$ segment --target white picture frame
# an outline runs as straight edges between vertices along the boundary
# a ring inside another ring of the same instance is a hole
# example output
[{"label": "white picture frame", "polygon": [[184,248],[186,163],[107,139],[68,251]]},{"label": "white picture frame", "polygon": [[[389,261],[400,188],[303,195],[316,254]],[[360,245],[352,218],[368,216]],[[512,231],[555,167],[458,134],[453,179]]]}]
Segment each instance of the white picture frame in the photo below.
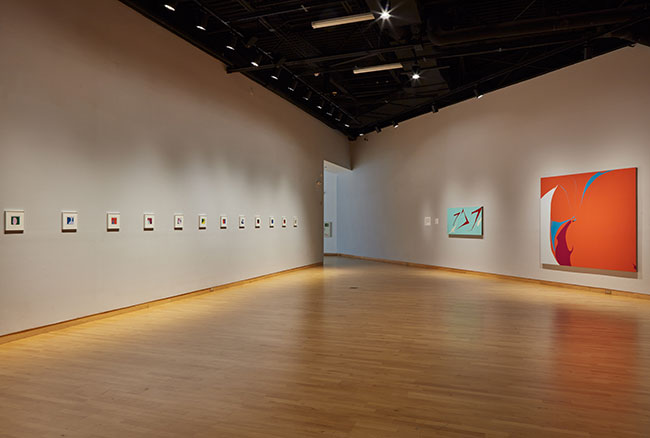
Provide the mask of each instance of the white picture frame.
[{"label": "white picture frame", "polygon": [[261,218],[258,214],[256,217],[255,215],[255,228],[261,228]]},{"label": "white picture frame", "polygon": [[239,215],[238,221],[239,227],[240,229],[244,229],[246,226],[246,219],[245,215]]},{"label": "white picture frame", "polygon": [[5,229],[4,227],[6,233],[23,233],[25,230],[25,214],[24,210],[5,210],[4,215],[5,225]]},{"label": "white picture frame", "polygon": [[198,216],[198,229],[201,230],[206,230],[207,228],[207,222],[208,218],[207,215],[202,214]]},{"label": "white picture frame", "polygon": [[78,229],[78,212],[74,211],[61,211],[61,232],[76,232]]},{"label": "white picture frame", "polygon": [[269,219],[269,228],[275,228],[275,218],[272,216],[270,216]]},{"label": "white picture frame", "polygon": [[121,223],[120,218],[120,213],[112,213],[108,212],[107,215],[107,231],[113,231],[111,232],[119,231]]},{"label": "white picture frame", "polygon": [[293,218],[293,227],[296,228],[298,227],[298,218],[299,217],[295,216]]},{"label": "white picture frame", "polygon": [[182,214],[178,214],[174,215],[174,230],[179,230],[179,231],[184,229],[184,215]]},{"label": "white picture frame", "polygon": [[228,225],[228,219],[226,215],[221,215],[220,218],[220,228],[222,229],[226,229]]},{"label": "white picture frame", "polygon": [[287,226],[287,217],[283,216],[282,215],[281,224],[282,228],[286,228]]},{"label": "white picture frame", "polygon": [[155,229],[155,215],[151,213],[145,213],[143,216],[143,227],[144,231],[154,231]]}]

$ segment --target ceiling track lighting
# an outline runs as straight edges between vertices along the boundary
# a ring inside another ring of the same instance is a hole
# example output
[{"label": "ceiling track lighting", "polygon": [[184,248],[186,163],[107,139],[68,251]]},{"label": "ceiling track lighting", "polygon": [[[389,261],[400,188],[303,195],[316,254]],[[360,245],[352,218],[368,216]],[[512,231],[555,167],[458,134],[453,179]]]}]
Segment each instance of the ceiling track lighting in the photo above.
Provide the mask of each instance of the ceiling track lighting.
[{"label": "ceiling track lighting", "polygon": [[196,28],[202,31],[206,31],[208,27],[208,23],[209,17],[208,15],[204,15],[200,23],[196,25]]},{"label": "ceiling track lighting", "polygon": [[178,1],[172,0],[167,0],[163,5],[166,9],[170,11],[175,12],[178,5]]},{"label": "ceiling track lighting", "polygon": [[397,122],[393,121],[393,128],[395,128],[395,129],[399,127],[399,124]]},{"label": "ceiling track lighting", "polygon": [[230,50],[235,51],[237,46],[238,40],[236,36],[234,35],[232,35],[229,42],[227,43],[225,47]]},{"label": "ceiling track lighting", "polygon": [[414,66],[412,70],[411,80],[419,80],[421,77],[421,71],[419,67],[420,66]]},{"label": "ceiling track lighting", "polygon": [[484,95],[480,93],[477,86],[476,88],[475,86],[474,90],[474,94],[477,99],[481,99],[483,96]]},{"label": "ceiling track lighting", "polygon": [[335,115],[335,119],[337,122],[341,122],[343,115],[344,114],[340,111],[338,111],[336,117]]},{"label": "ceiling track lighting", "polygon": [[313,29],[318,29],[335,26],[355,23],[374,20],[375,18],[374,14],[370,12],[358,14],[315,21],[312,22],[311,25]]},{"label": "ceiling track lighting", "polygon": [[324,98],[321,98],[317,106],[317,109],[322,110],[325,104],[325,102]]},{"label": "ceiling track lighting", "polygon": [[313,94],[312,90],[308,90],[308,91],[303,97],[303,98],[305,101],[309,101],[311,98]]},{"label": "ceiling track lighting", "polygon": [[281,68],[279,67],[277,68],[276,68],[274,72],[271,74],[271,78],[275,80],[279,80],[279,79],[281,72]]},{"label": "ceiling track lighting", "polygon": [[379,133],[383,130],[378,126],[376,126],[375,129],[376,132]]},{"label": "ceiling track lighting", "polygon": [[437,113],[439,109],[438,108],[434,102],[431,106],[431,109],[432,113]]},{"label": "ceiling track lighting", "polygon": [[385,21],[391,18],[390,9],[390,3],[388,2],[386,2],[386,4],[384,8],[382,8],[380,13],[379,16],[380,19]]},{"label": "ceiling track lighting", "polygon": [[390,63],[392,64],[387,64],[365,67],[359,68],[355,68],[353,71],[354,74],[361,74],[374,72],[390,70],[403,68],[402,63]]},{"label": "ceiling track lighting", "polygon": [[264,56],[260,55],[259,56],[255,58],[255,59],[251,61],[251,64],[255,67],[259,67],[261,64],[263,57]]},{"label": "ceiling track lighting", "polygon": [[334,107],[331,105],[329,105],[327,111],[326,110],[326,115],[331,116],[333,115],[334,111]]},{"label": "ceiling track lighting", "polygon": [[346,122],[345,124],[344,122],[344,126],[347,128],[350,128],[350,124]]},{"label": "ceiling track lighting", "polygon": [[294,91],[295,91],[298,85],[298,80],[296,79],[294,79],[288,87],[289,90],[293,92]]}]

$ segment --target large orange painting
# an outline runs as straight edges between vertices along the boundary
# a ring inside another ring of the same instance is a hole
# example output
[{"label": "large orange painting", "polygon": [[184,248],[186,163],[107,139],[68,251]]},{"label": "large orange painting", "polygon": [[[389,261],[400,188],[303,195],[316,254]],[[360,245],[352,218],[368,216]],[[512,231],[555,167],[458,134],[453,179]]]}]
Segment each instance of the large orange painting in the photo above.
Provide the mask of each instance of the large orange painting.
[{"label": "large orange painting", "polygon": [[623,169],[541,178],[541,222],[540,237],[541,259],[543,264],[635,272],[637,271],[637,168]]}]

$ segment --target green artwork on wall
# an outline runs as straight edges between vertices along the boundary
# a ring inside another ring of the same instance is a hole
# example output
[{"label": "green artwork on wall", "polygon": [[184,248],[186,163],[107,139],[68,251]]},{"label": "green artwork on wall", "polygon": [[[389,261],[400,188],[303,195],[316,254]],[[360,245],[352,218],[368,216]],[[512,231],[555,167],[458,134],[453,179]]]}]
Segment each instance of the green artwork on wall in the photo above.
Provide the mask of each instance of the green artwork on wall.
[{"label": "green artwork on wall", "polygon": [[448,208],[447,217],[447,229],[448,235],[463,236],[483,236],[483,207],[460,207],[458,208]]}]

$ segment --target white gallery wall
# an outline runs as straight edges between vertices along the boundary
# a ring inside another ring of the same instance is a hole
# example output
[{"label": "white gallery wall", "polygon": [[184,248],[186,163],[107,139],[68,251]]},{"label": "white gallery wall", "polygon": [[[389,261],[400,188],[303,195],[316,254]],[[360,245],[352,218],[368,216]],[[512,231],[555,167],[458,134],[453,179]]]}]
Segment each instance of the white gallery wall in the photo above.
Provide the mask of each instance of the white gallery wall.
[{"label": "white gallery wall", "polygon": [[324,170],[324,222],[331,222],[331,237],[324,236],[324,253],[329,254],[334,254],[338,252],[337,245],[337,240],[338,232],[336,228],[337,222],[337,173],[331,172]]},{"label": "white gallery wall", "polygon": [[[650,210],[650,47],[638,46],[620,50],[508,88],[400,124],[398,129],[387,129],[354,142],[351,148],[353,171],[338,176],[338,253],[396,260],[645,293],[650,293]],[[539,205],[541,177],[621,168],[638,167],[638,274],[636,278],[542,269],[539,254]],[[446,211],[448,207],[485,206],[484,235],[482,239],[448,237],[446,231]],[[432,217],[432,226],[423,225],[426,216]]]},{"label": "white gallery wall", "polygon": [[[323,159],[349,167],[349,145],[346,138],[241,75],[226,75],[224,65],[115,0],[69,0],[55,4],[46,0],[4,1],[0,23],[0,209],[25,209],[25,234],[0,234],[0,335],[322,261],[322,183]],[[62,234],[60,212],[69,210],[79,212],[79,232]],[[106,232],[106,212],[121,212],[121,230],[115,234]],[[143,213],[155,213],[156,231],[143,232]],[[173,231],[173,214],[185,215],[185,230]],[[208,230],[198,231],[198,214],[208,214]],[[218,217],[224,213],[229,219],[228,230],[218,228]],[[237,229],[237,216],[246,214],[247,228]],[[262,216],[262,228],[254,229],[254,215]],[[269,215],[277,219],[276,229],[268,228]],[[288,216],[289,227],[280,227],[281,216]],[[299,228],[291,227],[292,216],[299,217]]]}]

